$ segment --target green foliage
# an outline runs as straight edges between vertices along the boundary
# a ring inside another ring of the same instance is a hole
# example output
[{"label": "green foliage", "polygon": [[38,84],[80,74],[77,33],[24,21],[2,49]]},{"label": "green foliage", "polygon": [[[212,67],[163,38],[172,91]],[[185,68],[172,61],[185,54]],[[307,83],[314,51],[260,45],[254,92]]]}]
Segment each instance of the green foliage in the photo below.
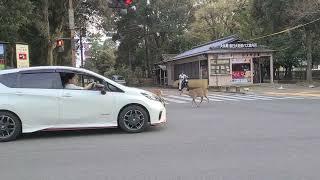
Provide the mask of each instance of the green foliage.
[{"label": "green foliage", "polygon": [[193,16],[192,13],[192,1],[188,0],[175,0],[151,1],[151,5],[147,5],[146,0],[137,1],[136,5],[138,8],[136,13],[123,16],[115,16],[117,33],[112,39],[120,41],[120,43],[117,54],[117,64],[127,64],[131,69],[135,69],[135,67],[139,67],[144,70],[145,69],[151,70],[153,63],[159,61],[162,54],[169,51],[173,53],[179,53],[181,49],[186,50],[185,45],[179,45],[184,43],[181,37],[187,29]]},{"label": "green foliage", "polygon": [[239,18],[246,7],[246,0],[217,0],[215,1],[208,1],[204,2],[198,6],[198,8],[195,12],[195,21],[191,25],[191,29],[190,36],[196,40],[196,41],[205,42],[226,36],[232,34],[239,33],[242,24],[240,24]]},{"label": "green foliage", "polygon": [[34,8],[33,4],[28,0],[1,0],[0,3],[0,41],[10,41],[8,42],[21,41],[20,36],[18,32],[22,27],[30,22],[32,13]]},{"label": "green foliage", "polygon": [[[101,36],[92,37],[92,59],[87,62],[86,67],[102,74],[121,74],[129,78],[144,77],[147,71],[151,71],[153,63],[160,61],[162,54],[177,54],[187,50],[201,43],[236,33],[246,40],[277,32],[287,28],[312,21],[320,17],[320,2],[316,0],[192,0],[161,0],[153,1],[147,6],[147,0],[134,1],[138,11],[124,15],[120,15],[107,6],[108,0],[74,0],[75,18],[76,26],[83,29],[88,28],[89,24],[106,33],[117,32],[112,38],[118,45],[109,40],[103,43],[99,43]],[[0,40],[9,42],[24,41],[30,45],[31,65],[45,65],[49,64],[70,65],[71,43],[65,40],[65,53],[58,53],[55,47],[55,40],[60,37],[70,37],[68,26],[68,1],[62,0],[1,0],[0,5]],[[255,41],[275,50],[275,67],[284,67],[289,72],[294,67],[299,67],[305,62],[320,63],[320,38],[319,34],[320,22],[318,21],[305,27],[275,36],[262,39]]]},{"label": "green foliage", "polygon": [[91,58],[87,60],[87,62],[85,64],[85,68],[89,69],[96,72],[100,74],[105,74],[105,72],[114,67],[115,63],[115,53],[114,55],[115,48],[115,44],[113,43],[109,40],[107,40],[102,44],[98,41],[96,39],[93,39],[92,43],[91,41]]},{"label": "green foliage", "polygon": [[[319,6],[320,8],[320,2],[317,0],[294,0],[290,1],[280,0],[253,0],[253,4],[251,13],[260,28],[261,35],[274,33],[289,27],[310,22],[320,17]],[[319,32],[319,27],[320,23],[316,22],[305,26],[299,29],[291,31],[287,34],[283,34],[273,37],[266,38],[260,42],[270,46],[270,47],[275,49],[279,47],[286,49],[276,53],[277,65],[280,65],[290,72],[293,67],[301,66],[303,62],[307,62],[308,66],[307,71],[309,75],[307,77],[310,82],[311,80],[311,64],[317,62],[317,45],[320,39],[315,37]]]},{"label": "green foliage", "polygon": [[106,77],[111,78],[112,75],[120,75],[124,77],[127,83],[127,85],[137,85],[139,83],[137,74],[133,72],[130,68],[124,65],[118,67],[115,69],[116,68],[112,68],[105,72],[104,75]]}]

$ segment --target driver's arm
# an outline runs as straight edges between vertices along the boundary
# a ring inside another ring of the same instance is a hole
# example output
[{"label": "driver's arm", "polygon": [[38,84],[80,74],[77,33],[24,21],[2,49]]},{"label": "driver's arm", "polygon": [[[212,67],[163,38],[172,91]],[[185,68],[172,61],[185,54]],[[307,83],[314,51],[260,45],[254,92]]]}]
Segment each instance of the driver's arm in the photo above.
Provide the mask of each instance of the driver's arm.
[{"label": "driver's arm", "polygon": [[94,87],[96,83],[94,82],[93,82],[89,84],[85,87],[84,88],[85,90],[89,90],[93,88],[94,88]]}]

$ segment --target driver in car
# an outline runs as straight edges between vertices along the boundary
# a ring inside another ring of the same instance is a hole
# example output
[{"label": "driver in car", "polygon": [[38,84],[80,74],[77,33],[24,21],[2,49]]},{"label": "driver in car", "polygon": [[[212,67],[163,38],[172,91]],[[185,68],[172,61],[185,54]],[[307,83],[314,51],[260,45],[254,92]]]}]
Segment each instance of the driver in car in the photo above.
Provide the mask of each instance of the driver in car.
[{"label": "driver in car", "polygon": [[74,84],[77,84],[77,79],[75,74],[69,73],[71,74],[66,74],[66,76],[64,78],[64,88],[66,89],[83,90],[89,90],[95,87],[96,83],[94,82],[91,83],[84,87],[78,86]]}]

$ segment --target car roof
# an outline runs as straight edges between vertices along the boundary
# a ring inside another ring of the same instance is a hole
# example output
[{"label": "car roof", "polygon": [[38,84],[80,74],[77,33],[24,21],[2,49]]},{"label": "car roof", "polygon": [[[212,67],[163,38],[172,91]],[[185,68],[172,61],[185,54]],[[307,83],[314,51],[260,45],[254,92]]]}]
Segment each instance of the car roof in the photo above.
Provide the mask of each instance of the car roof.
[{"label": "car roof", "polygon": [[14,69],[2,70],[1,69],[0,74],[5,74],[21,72],[25,71],[40,70],[54,70],[58,69],[63,70],[80,71],[87,71],[87,70],[80,68],[71,67],[65,66],[39,66],[35,67],[31,67],[27,68]]},{"label": "car roof", "polygon": [[[18,69],[14,69],[0,70],[0,75],[5,74],[16,73],[26,71],[49,70],[65,70],[74,71],[78,71],[90,74],[100,78],[104,79],[109,83],[113,85],[114,85],[113,81],[101,75],[96,73],[82,68],[78,68],[66,66],[38,66],[36,67],[22,68]],[[122,89],[126,88],[126,87],[120,84],[115,85],[118,87],[121,87]]]}]

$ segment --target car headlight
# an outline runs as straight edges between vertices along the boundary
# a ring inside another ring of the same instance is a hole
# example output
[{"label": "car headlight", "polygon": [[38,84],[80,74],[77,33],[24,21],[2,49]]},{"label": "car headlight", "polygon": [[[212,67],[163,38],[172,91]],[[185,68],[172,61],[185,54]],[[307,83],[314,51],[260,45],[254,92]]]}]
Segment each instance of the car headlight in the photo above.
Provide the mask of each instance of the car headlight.
[{"label": "car headlight", "polygon": [[159,98],[155,95],[145,93],[141,93],[141,94],[151,100],[158,101],[159,101]]}]

